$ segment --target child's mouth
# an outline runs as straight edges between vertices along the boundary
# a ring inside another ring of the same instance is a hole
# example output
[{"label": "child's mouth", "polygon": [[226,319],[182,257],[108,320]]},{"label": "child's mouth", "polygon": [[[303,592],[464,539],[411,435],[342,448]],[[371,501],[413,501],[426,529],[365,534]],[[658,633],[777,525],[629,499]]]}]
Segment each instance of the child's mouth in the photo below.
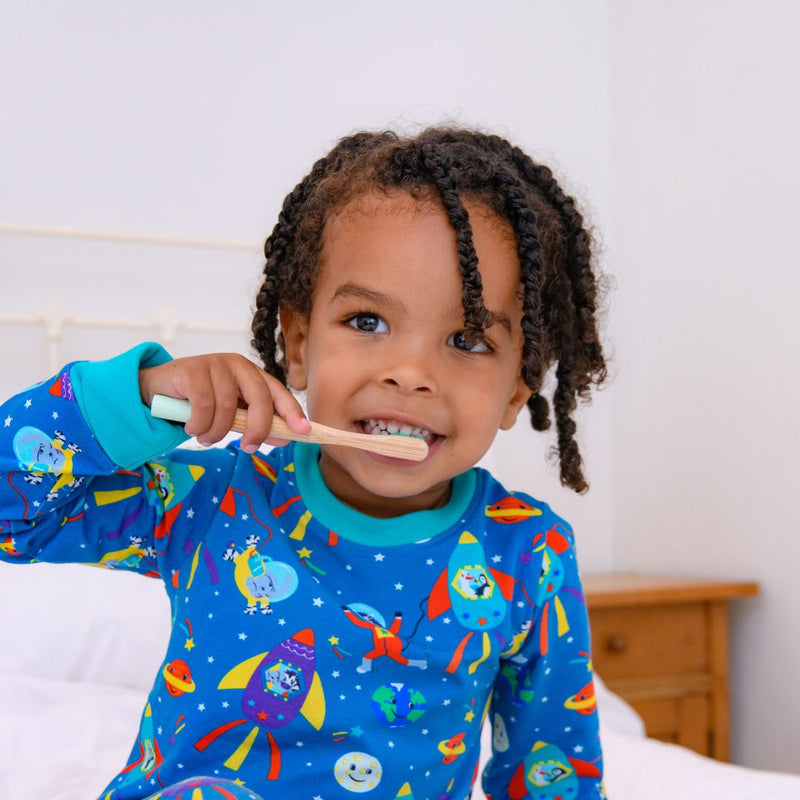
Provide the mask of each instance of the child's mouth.
[{"label": "child's mouth", "polygon": [[438,437],[427,429],[413,426],[393,420],[375,419],[362,420],[358,423],[365,433],[372,435],[398,435],[411,437],[420,439],[424,441],[429,445]]}]

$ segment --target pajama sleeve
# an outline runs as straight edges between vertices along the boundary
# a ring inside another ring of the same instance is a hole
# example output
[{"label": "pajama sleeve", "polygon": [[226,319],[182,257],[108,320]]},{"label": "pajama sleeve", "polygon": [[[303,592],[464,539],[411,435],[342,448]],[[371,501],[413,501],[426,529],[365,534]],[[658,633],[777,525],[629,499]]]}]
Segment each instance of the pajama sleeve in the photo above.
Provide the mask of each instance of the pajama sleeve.
[{"label": "pajama sleeve", "polygon": [[165,459],[161,456],[188,438],[179,425],[153,419],[139,397],[138,369],[166,362],[171,357],[159,345],[145,344],[106,362],[79,362],[64,368],[56,377],[23,391],[0,406],[0,559],[13,563],[48,562],[77,562],[165,577],[187,550],[187,540],[201,531],[205,520],[186,518],[186,501],[209,473],[208,466],[196,462],[199,456],[221,459],[222,455],[176,451]]},{"label": "pajama sleeve", "polygon": [[492,735],[492,755],[483,777],[484,790],[491,800],[534,798],[546,800],[598,800],[605,797],[602,785],[602,758],[592,676],[588,620],[575,557],[573,534],[566,523],[551,514],[548,527],[532,539],[532,564],[540,567],[540,573],[526,581],[529,601],[533,603],[533,615],[520,623],[525,638],[511,644],[501,658],[501,669],[493,690],[490,708]]}]

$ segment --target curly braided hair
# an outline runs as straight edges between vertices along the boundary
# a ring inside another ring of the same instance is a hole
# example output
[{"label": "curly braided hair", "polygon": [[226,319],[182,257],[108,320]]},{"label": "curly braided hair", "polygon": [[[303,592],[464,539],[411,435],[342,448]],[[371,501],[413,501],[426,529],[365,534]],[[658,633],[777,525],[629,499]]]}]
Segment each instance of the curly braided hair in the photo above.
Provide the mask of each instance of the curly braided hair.
[{"label": "curly braided hair", "polygon": [[598,282],[592,263],[590,236],[572,198],[565,194],[548,167],[535,163],[526,153],[501,137],[457,128],[429,128],[413,138],[402,138],[391,132],[362,132],[342,139],[286,197],[277,222],[265,245],[264,281],[256,299],[252,343],[267,371],[285,382],[284,344],[279,326],[279,309],[284,304],[305,316],[310,313],[326,222],[335,211],[360,194],[404,190],[416,198],[439,199],[454,230],[461,273],[465,336],[480,340],[490,313],[483,304],[481,277],[464,200],[481,203],[510,224],[516,236],[523,295],[523,330],[522,377],[533,394],[528,402],[533,428],[544,431],[550,427],[550,405],[540,390],[548,370],[555,364],[555,387],[552,400],[561,483],[581,493],[587,489],[572,416],[579,399],[588,400],[592,385],[601,385],[607,373],[597,326]]}]

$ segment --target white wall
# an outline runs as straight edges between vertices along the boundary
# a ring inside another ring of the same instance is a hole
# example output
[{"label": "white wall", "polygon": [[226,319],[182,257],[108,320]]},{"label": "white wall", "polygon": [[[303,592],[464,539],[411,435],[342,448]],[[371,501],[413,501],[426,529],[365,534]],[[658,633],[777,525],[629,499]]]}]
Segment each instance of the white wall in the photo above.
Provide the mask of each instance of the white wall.
[{"label": "white wall", "polygon": [[762,597],[733,604],[733,757],[749,765],[797,771],[800,647],[797,611],[800,606],[800,511],[798,497],[800,431],[794,410],[800,389],[800,332],[796,299],[800,286],[797,234],[800,211],[800,111],[796,102],[799,61],[800,5],[790,0],[756,3],[729,0],[609,1],[612,95],[613,219],[611,260],[620,279],[615,325],[620,371],[614,390],[615,551],[619,567],[759,580]]}]

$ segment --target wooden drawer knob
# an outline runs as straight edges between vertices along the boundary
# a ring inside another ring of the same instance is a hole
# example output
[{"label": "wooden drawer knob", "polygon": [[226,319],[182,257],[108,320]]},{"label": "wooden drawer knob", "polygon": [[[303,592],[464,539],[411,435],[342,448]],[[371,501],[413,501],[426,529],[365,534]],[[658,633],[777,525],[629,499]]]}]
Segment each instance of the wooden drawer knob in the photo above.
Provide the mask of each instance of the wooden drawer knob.
[{"label": "wooden drawer knob", "polygon": [[606,642],[606,650],[611,653],[621,654],[627,651],[629,643],[627,636],[620,634],[616,634],[609,636]]}]

